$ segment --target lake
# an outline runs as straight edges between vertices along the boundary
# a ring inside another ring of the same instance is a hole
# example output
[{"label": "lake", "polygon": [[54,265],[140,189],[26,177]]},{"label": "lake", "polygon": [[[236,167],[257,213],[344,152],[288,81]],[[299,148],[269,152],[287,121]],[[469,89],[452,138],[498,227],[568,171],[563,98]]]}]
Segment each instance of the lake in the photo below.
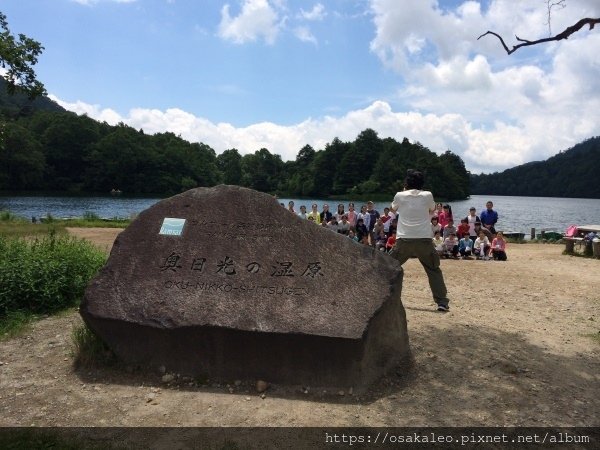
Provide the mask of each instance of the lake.
[{"label": "lake", "polygon": [[[485,208],[485,203],[489,200],[494,201],[494,208],[499,214],[498,230],[523,232],[528,236],[532,227],[538,229],[554,229],[562,232],[570,225],[600,224],[600,199],[588,199],[473,195],[467,200],[450,202],[455,219],[459,219],[467,215],[470,206],[475,206],[478,214]],[[32,196],[0,196],[0,210],[6,210],[29,219],[33,216],[40,217],[49,214],[56,218],[66,218],[81,217],[87,212],[91,212],[103,218],[126,218],[133,217],[160,200],[159,198],[102,197]],[[332,212],[336,212],[338,203],[342,203],[347,207],[350,200],[299,199],[279,198],[287,206],[289,200],[294,200],[297,211],[301,205],[306,205],[309,212],[311,203],[318,203],[320,212],[323,203],[329,204]],[[376,208],[380,211],[390,203],[375,202]],[[366,202],[354,201],[357,210]],[[394,196],[390,193],[390,202]]]}]

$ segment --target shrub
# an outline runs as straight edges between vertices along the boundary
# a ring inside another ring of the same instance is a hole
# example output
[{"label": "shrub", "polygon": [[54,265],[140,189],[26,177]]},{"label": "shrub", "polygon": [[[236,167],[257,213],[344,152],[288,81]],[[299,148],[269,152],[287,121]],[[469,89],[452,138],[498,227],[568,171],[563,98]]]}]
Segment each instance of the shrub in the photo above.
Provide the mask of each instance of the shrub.
[{"label": "shrub", "polygon": [[16,335],[28,327],[28,326],[35,318],[34,314],[23,311],[9,311],[5,317],[0,319],[0,340],[6,337],[11,337]]},{"label": "shrub", "polygon": [[7,210],[3,210],[1,211],[0,212],[0,221],[3,222],[10,222],[23,221],[23,219],[18,216]]},{"label": "shrub", "polygon": [[72,341],[75,348],[74,354],[76,366],[88,368],[100,364],[109,364],[114,363],[116,359],[113,353],[100,337],[84,324],[84,325],[74,328],[72,334]]},{"label": "shrub", "polygon": [[5,318],[9,312],[22,310],[37,314],[51,313],[79,304],[85,288],[91,278],[105,262],[107,256],[88,242],[70,237],[58,236],[52,232],[41,239],[29,240],[0,236],[0,319]]},{"label": "shrub", "polygon": [[96,221],[101,220],[99,216],[95,213],[94,212],[86,211],[83,215],[83,219],[86,221]]}]

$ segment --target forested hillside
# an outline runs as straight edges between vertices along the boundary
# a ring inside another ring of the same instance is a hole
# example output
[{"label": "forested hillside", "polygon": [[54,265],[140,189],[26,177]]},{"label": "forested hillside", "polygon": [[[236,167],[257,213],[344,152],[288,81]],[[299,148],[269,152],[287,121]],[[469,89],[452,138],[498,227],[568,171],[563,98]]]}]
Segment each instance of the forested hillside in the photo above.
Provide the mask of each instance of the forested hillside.
[{"label": "forested hillside", "polygon": [[212,186],[220,183],[235,184],[281,195],[323,197],[334,195],[353,195],[377,193],[392,193],[401,188],[407,168],[419,168],[428,174],[427,186],[437,198],[456,199],[466,198],[469,193],[469,175],[461,158],[449,151],[439,156],[418,143],[411,143],[406,137],[401,143],[389,138],[382,139],[371,129],[363,130],[353,142],[343,142],[336,138],[323,149],[316,150],[308,145],[300,149],[295,160],[284,162],[280,156],[264,148],[242,156],[237,149],[229,149],[218,155],[210,146],[200,143],[191,143],[172,133],[147,134],[123,124],[113,126],[66,111],[45,97],[31,102],[25,97],[5,95],[4,87],[0,85],[0,122],[2,129],[0,160],[0,190],[13,192],[26,191],[46,191],[78,193],[107,193],[112,189],[119,189],[127,194],[148,194],[169,195],[199,186]]},{"label": "forested hillside", "polygon": [[600,175],[600,137],[593,137],[544,161],[532,162],[497,173],[471,176],[471,194],[528,196],[588,198],[600,198],[600,183],[598,179]]}]

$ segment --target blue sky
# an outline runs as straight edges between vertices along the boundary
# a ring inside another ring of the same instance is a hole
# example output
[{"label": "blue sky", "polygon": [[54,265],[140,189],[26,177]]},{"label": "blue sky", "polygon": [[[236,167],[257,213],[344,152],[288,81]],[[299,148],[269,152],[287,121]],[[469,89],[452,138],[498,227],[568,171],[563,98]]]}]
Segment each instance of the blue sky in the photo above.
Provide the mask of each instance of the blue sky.
[{"label": "blue sky", "polygon": [[[51,97],[70,110],[114,124],[120,121],[149,133],[172,131],[191,141],[205,142],[219,153],[233,147],[245,154],[265,147],[285,160],[292,159],[306,143],[318,150],[335,137],[351,141],[366,127],[375,129],[381,137],[408,138],[441,153],[449,149],[460,155],[474,173],[497,171],[530,161],[544,159],[585,139],[600,134],[600,30],[583,30],[566,41],[521,49],[508,57],[494,37],[476,38],[487,30],[499,31],[510,43],[514,34],[531,40],[549,35],[544,0],[437,1],[433,0],[228,0],[2,0],[1,8],[13,33],[23,33],[41,42],[45,49],[36,68]],[[559,32],[582,17],[600,17],[600,0],[568,0],[566,8],[552,12],[552,31]]]}]

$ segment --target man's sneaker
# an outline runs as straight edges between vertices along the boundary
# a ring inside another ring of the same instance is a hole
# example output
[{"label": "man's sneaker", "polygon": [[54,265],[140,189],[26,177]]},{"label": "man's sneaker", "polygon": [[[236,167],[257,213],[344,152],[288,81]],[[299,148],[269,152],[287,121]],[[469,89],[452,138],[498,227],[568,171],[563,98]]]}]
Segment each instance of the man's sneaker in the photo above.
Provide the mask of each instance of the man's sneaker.
[{"label": "man's sneaker", "polygon": [[449,306],[447,305],[438,304],[437,309],[438,311],[447,312],[449,311]]}]

